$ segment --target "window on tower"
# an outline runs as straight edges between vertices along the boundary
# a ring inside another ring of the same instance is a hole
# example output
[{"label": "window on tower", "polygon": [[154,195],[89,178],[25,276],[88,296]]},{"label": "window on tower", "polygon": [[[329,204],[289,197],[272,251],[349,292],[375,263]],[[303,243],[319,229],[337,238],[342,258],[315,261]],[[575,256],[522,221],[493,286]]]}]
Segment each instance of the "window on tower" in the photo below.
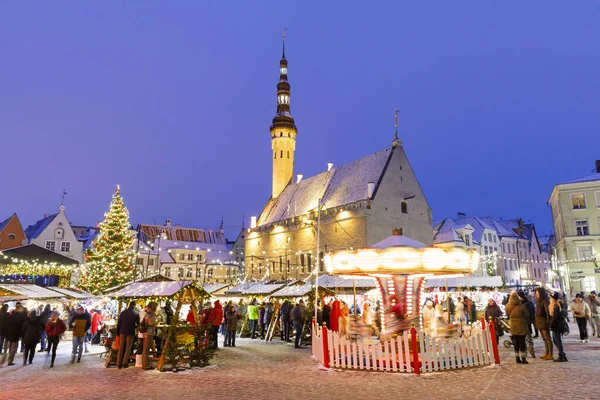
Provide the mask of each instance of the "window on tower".
[{"label": "window on tower", "polygon": [[274,159],[276,159],[276,150],[274,153]]},{"label": "window on tower", "polygon": [[290,156],[290,153],[288,149],[287,153],[287,157],[289,160]]},{"label": "window on tower", "polygon": [[283,158],[283,150],[281,150],[280,153],[280,158]]}]

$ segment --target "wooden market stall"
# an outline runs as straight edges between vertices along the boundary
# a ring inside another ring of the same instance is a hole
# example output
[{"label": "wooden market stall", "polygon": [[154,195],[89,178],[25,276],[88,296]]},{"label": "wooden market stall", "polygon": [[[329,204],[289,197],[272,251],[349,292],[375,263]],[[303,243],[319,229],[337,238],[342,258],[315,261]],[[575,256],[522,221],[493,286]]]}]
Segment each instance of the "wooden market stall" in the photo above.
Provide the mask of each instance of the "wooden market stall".
[{"label": "wooden market stall", "polygon": [[[109,295],[118,301],[120,306],[131,301],[155,301],[160,304],[169,300],[175,303],[175,308],[172,320],[170,325],[160,325],[156,328],[164,330],[166,339],[163,352],[158,360],[157,370],[163,371],[166,365],[171,365],[171,369],[176,369],[179,363],[187,363],[191,365],[193,362],[190,356],[189,346],[194,346],[195,338],[190,332],[190,326],[180,314],[183,305],[189,305],[194,315],[195,321],[200,321],[199,314],[199,306],[211,295],[194,281],[161,281],[157,282],[134,282]],[[195,347],[202,345],[196,342]]]},{"label": "wooden market stall", "polygon": [[56,306],[61,304],[63,296],[55,291],[49,290],[40,286],[32,284],[0,283],[0,298],[4,301],[20,301],[29,309],[36,307],[40,304],[50,304]]}]

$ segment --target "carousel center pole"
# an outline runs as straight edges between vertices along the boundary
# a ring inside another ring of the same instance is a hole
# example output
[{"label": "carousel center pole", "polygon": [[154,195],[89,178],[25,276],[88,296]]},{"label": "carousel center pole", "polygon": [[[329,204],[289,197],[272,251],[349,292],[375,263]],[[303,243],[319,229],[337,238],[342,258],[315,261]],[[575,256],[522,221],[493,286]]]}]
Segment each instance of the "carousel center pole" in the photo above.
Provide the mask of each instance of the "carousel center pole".
[{"label": "carousel center pole", "polygon": [[319,298],[318,293],[318,289],[319,285],[318,281],[319,277],[320,259],[320,218],[321,198],[318,199],[317,214],[317,249],[316,253],[317,257],[316,264],[315,269],[316,267],[315,277],[316,275],[315,282],[315,293],[314,310],[314,314],[315,322],[318,321],[318,307],[317,303]]}]

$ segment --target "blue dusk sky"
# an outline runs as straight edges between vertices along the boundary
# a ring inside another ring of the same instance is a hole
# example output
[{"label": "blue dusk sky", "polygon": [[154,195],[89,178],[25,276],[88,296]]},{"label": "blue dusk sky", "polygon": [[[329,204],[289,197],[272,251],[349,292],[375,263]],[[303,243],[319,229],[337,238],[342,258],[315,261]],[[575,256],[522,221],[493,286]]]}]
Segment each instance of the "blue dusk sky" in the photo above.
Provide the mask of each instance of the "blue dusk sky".
[{"label": "blue dusk sky", "polygon": [[287,28],[286,53],[289,63],[292,113],[298,126],[295,172],[310,176],[325,170],[328,160],[340,165],[392,145],[394,126],[394,106],[401,108],[399,134],[437,220],[461,212],[473,215],[523,219],[535,222],[540,235],[551,233],[551,218],[546,202],[554,184],[589,175],[600,152],[600,2],[591,0],[467,1],[432,0],[428,1],[128,1],[1,2],[0,9],[0,156],[1,165],[0,220],[17,211],[25,227],[58,208],[65,188],[67,215],[73,224],[96,224],[107,210],[114,188],[119,183],[133,223],[163,223],[166,218],[188,227],[217,228],[223,213],[228,237],[235,239],[243,216],[259,215],[271,192],[271,155],[269,127],[275,111],[282,28]]}]

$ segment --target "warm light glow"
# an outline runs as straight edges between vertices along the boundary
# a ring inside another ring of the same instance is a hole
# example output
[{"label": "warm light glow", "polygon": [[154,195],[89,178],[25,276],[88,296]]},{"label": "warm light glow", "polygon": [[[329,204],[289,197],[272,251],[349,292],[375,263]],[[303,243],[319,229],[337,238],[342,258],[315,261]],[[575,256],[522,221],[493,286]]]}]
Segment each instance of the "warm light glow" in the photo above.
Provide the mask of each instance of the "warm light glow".
[{"label": "warm light glow", "polygon": [[255,216],[251,216],[250,227],[252,229],[256,228],[257,224],[257,217]]}]

